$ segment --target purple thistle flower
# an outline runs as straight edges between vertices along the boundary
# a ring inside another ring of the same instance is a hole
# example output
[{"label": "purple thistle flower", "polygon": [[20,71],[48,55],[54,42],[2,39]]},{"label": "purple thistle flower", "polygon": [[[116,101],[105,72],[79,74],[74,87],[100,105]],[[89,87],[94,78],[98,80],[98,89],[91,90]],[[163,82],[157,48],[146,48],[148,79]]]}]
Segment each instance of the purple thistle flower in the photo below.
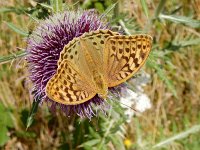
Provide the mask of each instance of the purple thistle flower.
[{"label": "purple thistle flower", "polygon": [[29,66],[30,78],[34,85],[33,89],[35,98],[37,96],[41,97],[41,102],[45,101],[49,103],[50,102],[49,108],[53,111],[58,107],[68,116],[75,114],[79,115],[81,117],[87,117],[91,119],[91,117],[96,115],[92,108],[93,105],[97,106],[103,111],[108,108],[106,102],[102,99],[97,96],[94,97],[90,100],[82,104],[76,105],[66,105],[58,103],[48,98],[45,92],[45,88],[47,83],[52,76],[56,73],[57,66],[57,62],[59,58],[61,52],[66,44],[74,38],[80,36],[84,33],[100,29],[109,29],[108,24],[102,21],[98,15],[93,10],[87,11],[83,11],[80,10],[76,11],[68,11],[61,13],[56,14],[43,21],[35,30],[31,35],[27,42],[28,43],[27,50],[28,54],[27,58]]}]

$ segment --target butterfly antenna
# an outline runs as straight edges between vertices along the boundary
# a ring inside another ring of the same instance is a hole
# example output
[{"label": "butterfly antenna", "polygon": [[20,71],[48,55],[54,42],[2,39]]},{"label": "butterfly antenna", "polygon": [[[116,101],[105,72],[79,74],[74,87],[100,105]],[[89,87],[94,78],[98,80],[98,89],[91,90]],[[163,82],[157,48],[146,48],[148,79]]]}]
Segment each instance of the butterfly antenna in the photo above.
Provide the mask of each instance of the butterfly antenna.
[{"label": "butterfly antenna", "polygon": [[126,107],[131,109],[137,113],[141,113],[139,111],[130,106],[129,106],[126,104],[122,102],[117,100],[118,97],[113,94],[114,93],[108,92],[111,93],[114,98],[111,99],[113,100],[120,103],[121,104],[125,106],[126,106]]},{"label": "butterfly antenna", "polygon": [[126,107],[131,109],[137,113],[141,113],[139,111],[132,107],[127,105],[127,104],[124,103],[115,99],[111,99],[113,100],[120,103],[121,104],[125,106],[126,106]]}]

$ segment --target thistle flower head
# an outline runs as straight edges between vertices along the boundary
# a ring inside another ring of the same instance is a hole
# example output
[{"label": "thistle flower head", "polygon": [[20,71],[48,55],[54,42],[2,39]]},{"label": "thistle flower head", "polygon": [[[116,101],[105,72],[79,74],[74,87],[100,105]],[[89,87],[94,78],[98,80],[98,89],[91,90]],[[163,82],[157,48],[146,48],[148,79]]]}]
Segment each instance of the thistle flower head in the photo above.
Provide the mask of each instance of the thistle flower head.
[{"label": "thistle flower head", "polygon": [[92,105],[100,106],[98,107],[103,110],[105,109],[105,101],[97,96],[86,102],[82,104],[76,105],[66,105],[60,104],[48,98],[45,92],[45,88],[47,83],[51,77],[55,74],[57,67],[57,62],[59,58],[61,52],[66,44],[74,38],[80,36],[84,33],[100,29],[109,29],[107,23],[103,22],[97,14],[93,10],[87,11],[83,11],[80,10],[76,11],[68,11],[61,13],[56,14],[41,22],[38,26],[33,32],[27,42],[28,44],[27,48],[28,56],[27,58],[29,66],[30,78],[34,86],[33,88],[34,96],[38,96],[41,98],[41,102],[45,101],[46,102],[51,102],[51,106],[50,104],[49,107],[54,112],[58,105],[60,109],[68,116],[72,114],[76,114],[82,117],[86,117],[90,118],[95,115],[95,113],[92,108]]}]

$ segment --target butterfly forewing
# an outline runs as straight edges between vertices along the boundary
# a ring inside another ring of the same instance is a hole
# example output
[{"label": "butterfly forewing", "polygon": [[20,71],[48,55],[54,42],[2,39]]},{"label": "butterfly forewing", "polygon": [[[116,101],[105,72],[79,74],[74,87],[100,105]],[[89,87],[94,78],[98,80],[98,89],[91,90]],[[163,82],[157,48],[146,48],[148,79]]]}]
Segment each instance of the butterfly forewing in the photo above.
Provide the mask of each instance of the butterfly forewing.
[{"label": "butterfly forewing", "polygon": [[94,72],[91,70],[95,67],[100,73],[103,73],[103,49],[105,44],[104,43],[109,36],[118,35],[118,33],[110,31],[111,30],[99,30],[95,31],[83,34],[82,36],[78,38],[74,38],[71,42],[66,45],[60,55],[60,58],[58,62],[58,67],[60,64],[64,59],[69,61],[77,67],[81,73],[86,75],[90,80],[92,75],[91,73]]},{"label": "butterfly forewing", "polygon": [[[97,32],[92,33],[94,34],[84,36],[84,37],[80,39],[82,50],[87,51],[87,52],[90,56],[89,57],[91,58],[87,58],[88,64],[90,66],[91,70],[95,67],[99,72],[99,73],[103,74],[103,55],[103,50],[105,43],[104,43],[109,36],[118,35],[118,33],[112,32],[108,30],[100,30]],[[92,62],[89,62],[90,59],[92,59]]]},{"label": "butterfly forewing", "polygon": [[104,55],[104,67],[106,74],[106,80],[108,83],[108,87],[113,87],[118,85],[130,78],[135,73],[140,69],[146,60],[148,56],[151,49],[152,38],[148,35],[136,35],[132,36],[116,35],[117,36],[112,36],[108,38],[105,44]]}]

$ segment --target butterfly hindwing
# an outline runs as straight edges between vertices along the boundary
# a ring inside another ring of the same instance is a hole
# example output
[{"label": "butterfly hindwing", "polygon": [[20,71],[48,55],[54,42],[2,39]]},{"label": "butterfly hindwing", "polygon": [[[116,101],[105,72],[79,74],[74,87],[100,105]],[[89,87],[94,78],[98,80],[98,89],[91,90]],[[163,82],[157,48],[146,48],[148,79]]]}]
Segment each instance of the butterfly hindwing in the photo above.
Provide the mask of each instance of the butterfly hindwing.
[{"label": "butterfly hindwing", "polygon": [[50,80],[47,84],[46,89],[46,93],[48,97],[57,102],[64,104],[70,105],[74,105],[82,103],[90,99],[95,96],[97,92],[95,90],[93,87],[92,82],[89,82],[77,69],[73,64],[66,60],[63,60],[58,68],[56,73]]},{"label": "butterfly hindwing", "polygon": [[117,36],[112,36],[108,38],[105,44],[104,55],[104,67],[106,74],[106,79],[108,83],[108,87],[113,87],[118,85],[130,78],[135,73],[140,69],[146,60],[150,52],[151,48],[152,38],[148,35],[135,35],[131,36],[119,35],[115,35]]}]

